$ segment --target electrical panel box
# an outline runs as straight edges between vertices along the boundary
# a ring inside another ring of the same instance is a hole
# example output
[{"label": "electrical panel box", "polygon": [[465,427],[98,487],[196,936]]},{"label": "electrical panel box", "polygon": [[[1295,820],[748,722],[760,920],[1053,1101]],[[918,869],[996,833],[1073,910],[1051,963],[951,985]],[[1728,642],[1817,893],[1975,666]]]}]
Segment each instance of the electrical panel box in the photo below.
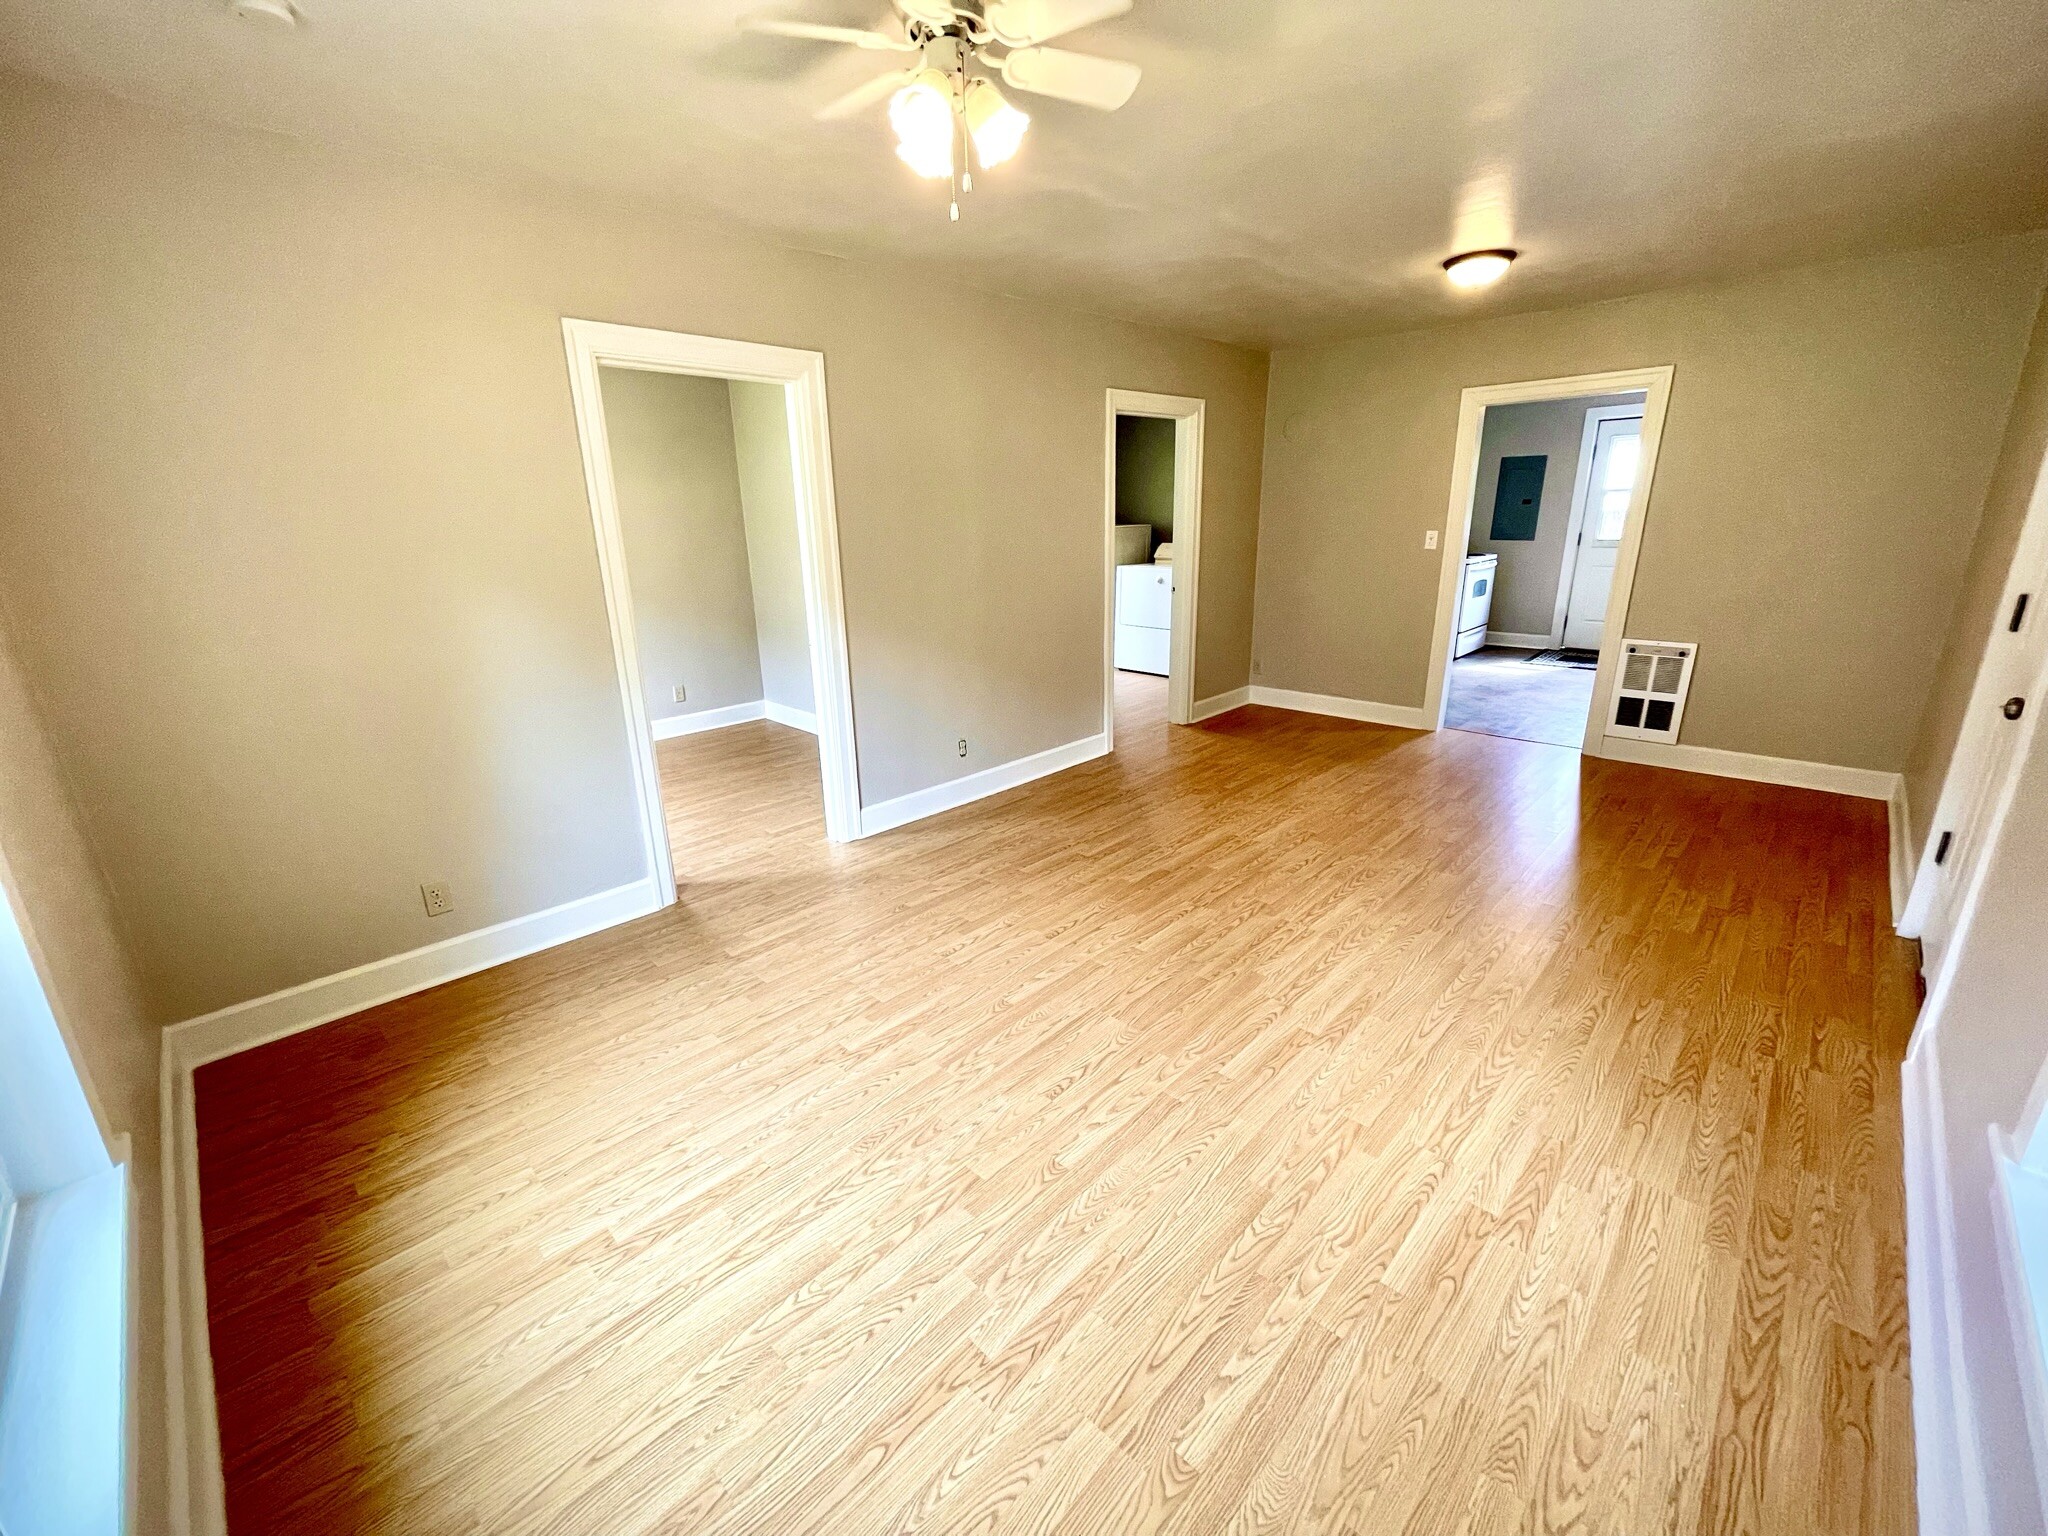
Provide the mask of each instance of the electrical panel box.
[{"label": "electrical panel box", "polygon": [[1500,463],[1489,538],[1493,541],[1527,541],[1536,538],[1547,463],[1547,455],[1503,456]]}]

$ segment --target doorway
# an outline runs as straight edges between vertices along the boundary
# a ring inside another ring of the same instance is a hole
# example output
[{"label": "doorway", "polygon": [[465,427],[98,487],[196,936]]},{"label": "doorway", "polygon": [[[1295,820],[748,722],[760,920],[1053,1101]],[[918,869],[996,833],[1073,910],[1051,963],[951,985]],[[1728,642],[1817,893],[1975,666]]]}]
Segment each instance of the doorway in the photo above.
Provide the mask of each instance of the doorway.
[{"label": "doorway", "polygon": [[1667,367],[1468,389],[1462,399],[1425,715],[1433,728],[1459,729],[1597,753],[1613,682],[1671,372]]},{"label": "doorway", "polygon": [[[664,906],[677,898],[672,823],[738,826],[725,775],[750,770],[760,782],[744,812],[766,832],[789,819],[792,767],[818,788],[824,838],[840,843],[859,837],[858,788],[821,354],[587,321],[564,320],[574,401],[648,860]],[[682,803],[665,805],[663,779]]]},{"label": "doorway", "polygon": [[1112,389],[1107,391],[1105,448],[1104,733],[1106,746],[1114,750],[1119,713],[1129,729],[1155,722],[1185,725],[1192,721],[1205,403],[1200,399]]}]

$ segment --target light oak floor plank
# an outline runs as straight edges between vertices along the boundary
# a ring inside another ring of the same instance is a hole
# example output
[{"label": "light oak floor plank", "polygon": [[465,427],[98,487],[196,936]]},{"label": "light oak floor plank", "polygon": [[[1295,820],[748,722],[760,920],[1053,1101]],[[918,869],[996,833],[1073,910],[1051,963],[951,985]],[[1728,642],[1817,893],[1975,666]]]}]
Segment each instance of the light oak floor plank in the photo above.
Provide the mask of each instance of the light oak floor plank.
[{"label": "light oak floor plank", "polygon": [[814,741],[763,721],[661,745],[682,901],[670,911],[203,1068],[197,1077],[209,1300],[232,1532],[267,1533],[1286,1532],[1896,1533],[1912,1529],[1897,1068],[1915,1003],[1914,956],[1888,929],[1884,808],[1864,801],[1594,761],[1556,747],[1454,731],[1428,735],[1248,707],[1189,730],[1164,726],[1164,680],[1120,674],[1115,757],[848,848],[824,842]]}]

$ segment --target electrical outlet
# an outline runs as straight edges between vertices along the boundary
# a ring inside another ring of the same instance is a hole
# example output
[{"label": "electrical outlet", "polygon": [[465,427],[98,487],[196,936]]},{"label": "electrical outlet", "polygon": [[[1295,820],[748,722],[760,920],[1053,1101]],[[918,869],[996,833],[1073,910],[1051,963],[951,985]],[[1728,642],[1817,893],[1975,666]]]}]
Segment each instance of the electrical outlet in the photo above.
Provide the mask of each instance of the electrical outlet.
[{"label": "electrical outlet", "polygon": [[960,738],[957,743],[957,752],[958,756],[964,759],[968,755],[969,745],[966,738]]},{"label": "electrical outlet", "polygon": [[453,902],[448,886],[440,883],[427,883],[419,887],[426,911],[431,916],[445,915],[453,910]]},{"label": "electrical outlet", "polygon": [[1251,672],[1254,677],[1261,677],[1263,674],[1263,664],[1262,659],[1254,656],[1251,666]]},{"label": "electrical outlet", "polygon": [[1436,550],[1438,546],[1438,530],[1431,529],[1425,532],[1424,547],[1426,551]]},{"label": "electrical outlet", "polygon": [[674,702],[687,702],[687,690],[684,684],[679,683],[674,686],[673,692]]}]

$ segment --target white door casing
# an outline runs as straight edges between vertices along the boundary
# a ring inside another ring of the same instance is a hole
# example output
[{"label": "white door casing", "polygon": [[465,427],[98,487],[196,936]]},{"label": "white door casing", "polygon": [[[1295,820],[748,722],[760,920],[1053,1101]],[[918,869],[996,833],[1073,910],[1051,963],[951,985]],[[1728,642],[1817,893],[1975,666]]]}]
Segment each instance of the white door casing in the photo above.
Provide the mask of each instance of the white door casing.
[{"label": "white door casing", "polygon": [[663,906],[676,902],[676,885],[652,733],[642,692],[626,556],[599,379],[599,368],[606,366],[776,384],[784,388],[791,446],[806,619],[810,645],[827,837],[836,842],[862,837],[851,683],[832,474],[823,353],[572,318],[562,319],[575,413],[642,827],[645,856]]},{"label": "white door casing", "polygon": [[1116,420],[1118,414],[1172,419],[1176,426],[1174,472],[1173,559],[1167,572],[1172,604],[1168,651],[1168,724],[1187,725],[1193,721],[1201,543],[1201,517],[1206,405],[1203,399],[1110,388],[1105,395],[1103,629],[1103,674],[1102,713],[1104,738],[1113,747],[1115,738],[1116,604],[1115,516]]},{"label": "white door casing", "polygon": [[1916,1045],[1940,1010],[1948,989],[1955,938],[1967,927],[1991,848],[2004,818],[2048,688],[2048,508],[2048,459],[2044,459],[1973,684],[1966,710],[1904,909],[1895,919],[1898,933],[1921,939],[1928,994],[1913,1036]]},{"label": "white door casing", "polygon": [[1668,364],[1502,384],[1468,386],[1461,391],[1456,439],[1444,521],[1440,528],[1438,596],[1423,710],[1424,730],[1443,728],[1464,558],[1469,539],[1484,417],[1489,407],[1538,400],[1559,400],[1642,391],[1641,469],[1629,500],[1624,534],[1617,552],[1609,605],[1619,622],[1605,628],[1581,750],[1589,756],[1605,756],[1603,729],[1620,663],[1619,647],[1653,486],[1659,443],[1676,370]]}]

